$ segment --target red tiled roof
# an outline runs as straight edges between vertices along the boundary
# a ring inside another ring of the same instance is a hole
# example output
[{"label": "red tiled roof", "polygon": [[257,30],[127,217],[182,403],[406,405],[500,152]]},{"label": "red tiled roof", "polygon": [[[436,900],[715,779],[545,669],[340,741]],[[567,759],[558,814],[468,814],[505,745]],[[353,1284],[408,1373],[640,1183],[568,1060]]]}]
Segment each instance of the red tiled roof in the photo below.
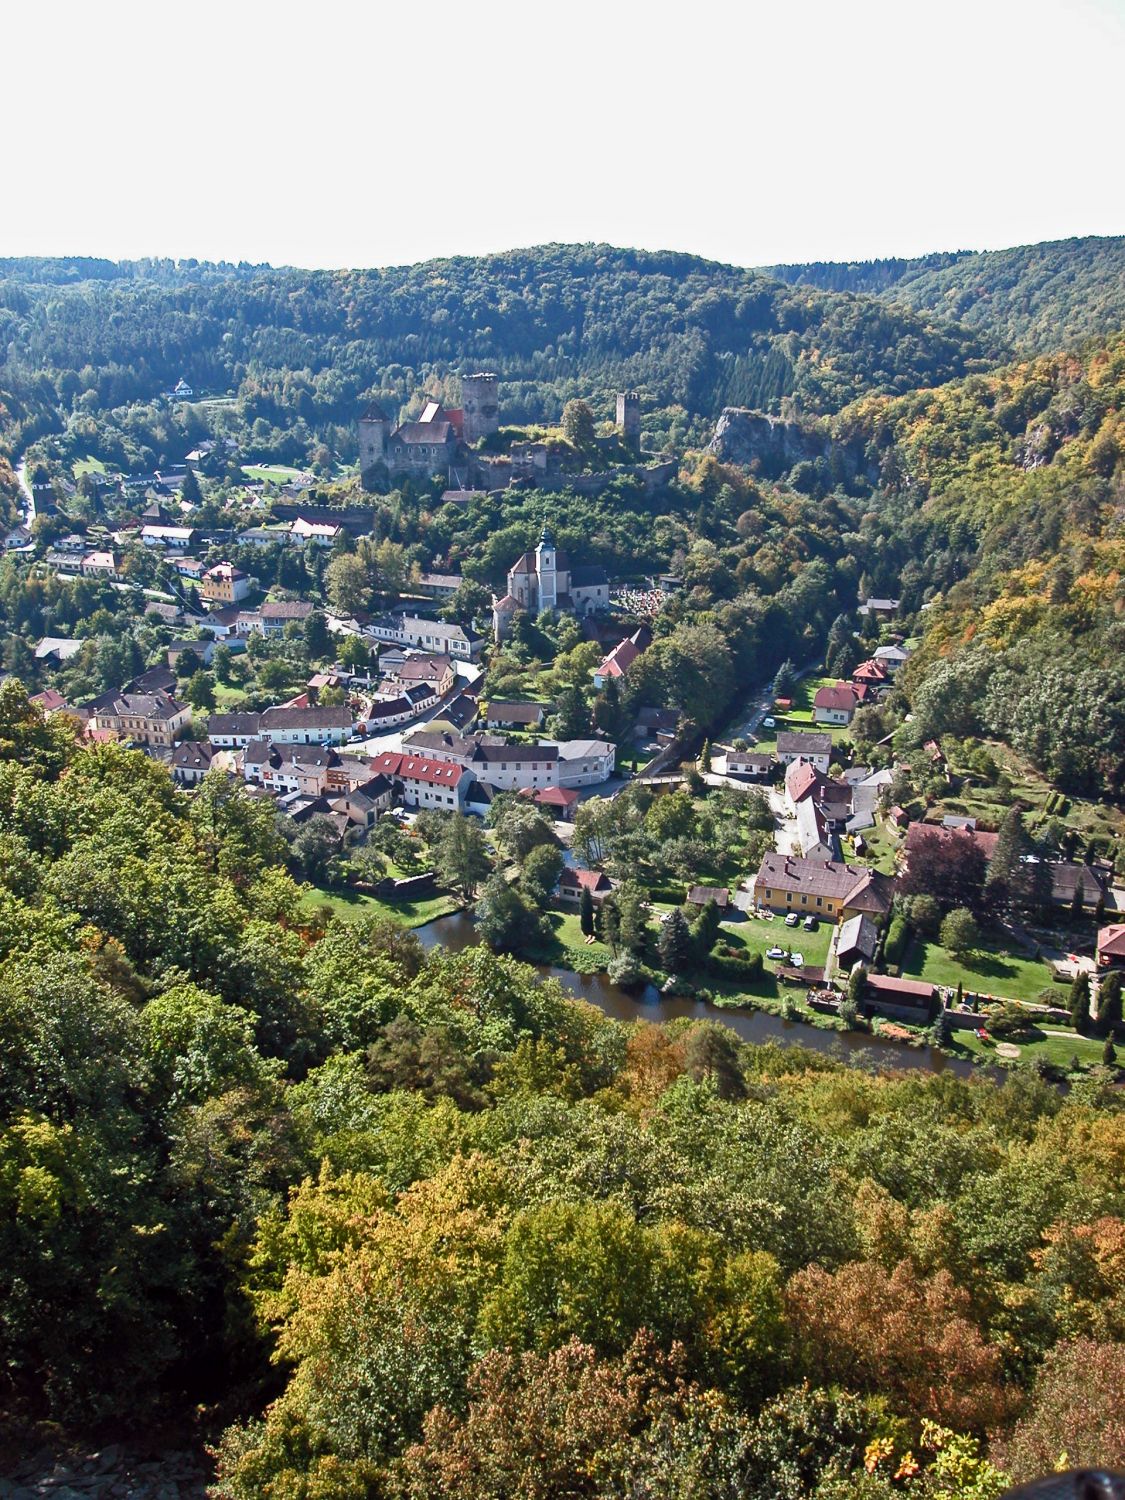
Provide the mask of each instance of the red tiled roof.
[{"label": "red tiled roof", "polygon": [[795,761],[790,763],[786,770],[786,790],[792,801],[797,803],[814,791],[822,779],[821,775],[811,763],[806,761]]},{"label": "red tiled roof", "polygon": [[465,768],[452,762],[438,761],[399,752],[384,752],[370,761],[373,773],[436,785],[456,787],[465,774]]},{"label": "red tiled roof", "polygon": [[819,689],[814,696],[814,708],[841,711],[853,711],[856,705],[856,695],[853,689],[844,683],[833,687],[826,686]]},{"label": "red tiled roof", "polygon": [[1099,956],[1120,957],[1125,959],[1125,924],[1111,924],[1099,929],[1097,941],[1097,951]]}]

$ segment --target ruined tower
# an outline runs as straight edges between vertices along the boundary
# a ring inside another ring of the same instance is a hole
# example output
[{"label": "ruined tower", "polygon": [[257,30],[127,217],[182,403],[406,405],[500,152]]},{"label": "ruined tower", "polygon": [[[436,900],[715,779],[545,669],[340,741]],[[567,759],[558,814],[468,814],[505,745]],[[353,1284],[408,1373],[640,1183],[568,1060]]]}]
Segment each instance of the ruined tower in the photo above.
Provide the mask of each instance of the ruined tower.
[{"label": "ruined tower", "polygon": [[616,402],[616,423],[621,432],[624,442],[634,448],[640,448],[640,398],[635,392],[617,393]]},{"label": "ruined tower", "polygon": [[498,377],[495,373],[479,372],[462,377],[463,442],[470,445],[480,439],[497,431],[499,424],[498,389]]},{"label": "ruined tower", "polygon": [[387,441],[391,431],[391,421],[377,404],[371,403],[360,418],[358,423],[359,441],[359,464],[361,474],[375,465],[385,462]]}]

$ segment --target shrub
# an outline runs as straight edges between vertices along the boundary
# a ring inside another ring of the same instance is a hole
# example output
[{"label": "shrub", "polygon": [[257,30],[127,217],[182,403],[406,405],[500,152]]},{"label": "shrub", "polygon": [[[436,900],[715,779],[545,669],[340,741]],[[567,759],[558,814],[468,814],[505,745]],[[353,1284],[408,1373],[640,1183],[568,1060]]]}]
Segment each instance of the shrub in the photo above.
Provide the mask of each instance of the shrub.
[{"label": "shrub", "polygon": [[716,976],[733,980],[757,981],[763,976],[763,961],[761,953],[755,953],[744,956],[730,956],[729,952],[710,954],[707,964],[708,971]]},{"label": "shrub", "polygon": [[896,965],[901,962],[909,933],[908,923],[904,917],[896,916],[892,921],[888,930],[884,946],[883,956],[886,965]]},{"label": "shrub", "polygon": [[648,894],[650,901],[671,904],[677,906],[683,905],[686,899],[686,887],[659,886],[649,888]]},{"label": "shrub", "polygon": [[644,977],[635,956],[628,952],[622,952],[607,965],[607,976],[613,983],[626,990],[638,989],[643,982]]}]

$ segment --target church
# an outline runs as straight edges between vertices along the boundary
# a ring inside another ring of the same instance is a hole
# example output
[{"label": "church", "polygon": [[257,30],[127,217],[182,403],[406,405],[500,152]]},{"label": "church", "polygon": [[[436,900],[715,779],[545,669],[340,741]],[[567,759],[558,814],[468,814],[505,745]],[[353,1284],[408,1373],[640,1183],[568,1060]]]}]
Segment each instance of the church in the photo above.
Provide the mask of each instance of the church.
[{"label": "church", "polygon": [[609,606],[609,583],[604,569],[599,566],[571,567],[566,553],[557,550],[545,523],[535,551],[526,551],[507,572],[507,594],[493,601],[494,634],[497,640],[503,639],[516,612],[521,609],[534,615],[544,611],[584,615]]}]

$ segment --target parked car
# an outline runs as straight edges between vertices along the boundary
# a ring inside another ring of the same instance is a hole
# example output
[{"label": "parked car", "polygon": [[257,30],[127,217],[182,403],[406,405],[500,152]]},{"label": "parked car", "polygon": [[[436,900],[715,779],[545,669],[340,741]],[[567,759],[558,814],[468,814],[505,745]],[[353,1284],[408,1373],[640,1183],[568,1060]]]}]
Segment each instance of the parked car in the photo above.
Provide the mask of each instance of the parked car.
[{"label": "parked car", "polygon": [[776,719],[772,716],[766,716],[762,721],[763,728],[772,729],[776,728]]},{"label": "parked car", "polygon": [[772,960],[778,960],[785,957],[786,950],[776,945],[767,949],[766,957]]},{"label": "parked car", "polygon": [[785,917],[785,925],[788,927],[796,927],[800,920],[800,914],[791,910]]},{"label": "parked car", "polygon": [[811,914],[804,918],[803,926],[806,931],[815,931],[819,922],[815,915]]},{"label": "parked car", "polygon": [[789,963],[791,967],[798,969],[803,968],[805,961],[803,953],[797,952],[790,955]]}]

